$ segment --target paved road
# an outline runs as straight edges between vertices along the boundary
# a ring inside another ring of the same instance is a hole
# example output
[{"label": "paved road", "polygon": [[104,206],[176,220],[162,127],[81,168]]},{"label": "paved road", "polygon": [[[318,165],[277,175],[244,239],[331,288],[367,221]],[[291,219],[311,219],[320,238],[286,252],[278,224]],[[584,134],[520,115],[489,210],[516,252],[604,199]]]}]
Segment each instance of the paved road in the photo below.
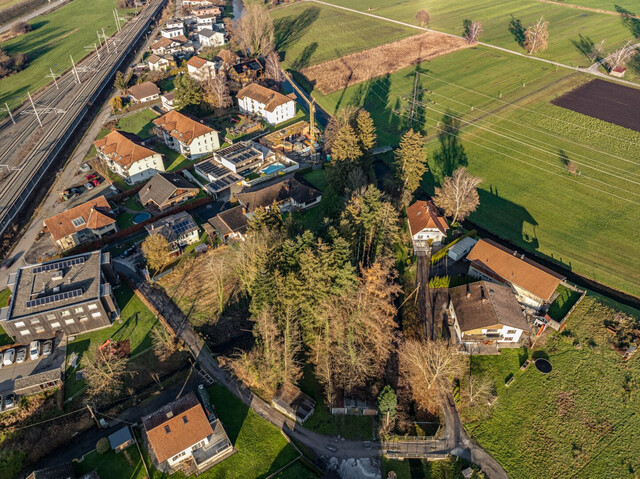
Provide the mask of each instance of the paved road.
[{"label": "paved road", "polygon": [[34,99],[43,126],[39,128],[37,119],[30,105],[26,104],[14,112],[16,124],[7,119],[0,125],[0,166],[8,176],[0,182],[0,234],[6,229],[11,221],[30,200],[30,196],[38,187],[45,173],[101,92],[107,86],[114,71],[121,65],[132,46],[146,31],[153,18],[167,0],[153,0],[134,19],[129,22],[99,50],[100,59],[93,53],[78,65],[80,85],[72,71],[57,79],[58,88],[51,84]]},{"label": "paved road", "polygon": [[25,22],[44,14],[54,9],[58,8],[66,3],[71,0],[59,0],[48,3],[41,7],[33,11],[18,18],[12,20],[8,23],[0,27],[0,33],[3,33],[9,30],[13,24],[24,21]]}]

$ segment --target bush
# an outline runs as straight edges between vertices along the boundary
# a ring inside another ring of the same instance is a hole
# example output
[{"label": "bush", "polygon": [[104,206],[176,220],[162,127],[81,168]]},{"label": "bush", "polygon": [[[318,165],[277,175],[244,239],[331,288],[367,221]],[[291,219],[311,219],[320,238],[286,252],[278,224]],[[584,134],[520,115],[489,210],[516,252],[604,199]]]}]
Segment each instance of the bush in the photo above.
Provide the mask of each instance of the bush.
[{"label": "bush", "polygon": [[32,27],[29,23],[23,21],[19,22],[18,22],[11,27],[11,33],[15,36],[17,36],[32,31]]},{"label": "bush", "polygon": [[98,454],[104,454],[110,450],[111,450],[111,447],[109,442],[107,438],[103,437],[103,438],[99,439],[96,444],[96,450]]}]

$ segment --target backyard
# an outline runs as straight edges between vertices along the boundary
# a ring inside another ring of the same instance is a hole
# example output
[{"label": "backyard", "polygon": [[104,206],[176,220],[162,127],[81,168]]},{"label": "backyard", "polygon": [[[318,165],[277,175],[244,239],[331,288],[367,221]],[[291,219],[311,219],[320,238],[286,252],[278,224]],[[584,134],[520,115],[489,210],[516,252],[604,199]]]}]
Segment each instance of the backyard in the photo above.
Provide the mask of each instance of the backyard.
[{"label": "backyard", "polygon": [[[505,351],[499,356],[472,356],[471,373],[477,376],[485,375],[496,381],[498,398],[488,416],[482,420],[468,423],[467,428],[474,438],[504,466],[510,477],[546,478],[551,477],[633,477],[640,466],[638,452],[640,437],[635,433],[640,425],[637,413],[640,403],[640,397],[637,393],[640,379],[640,359],[636,356],[625,362],[621,354],[612,347],[610,332],[605,327],[604,322],[617,312],[588,295],[574,311],[562,333],[551,332],[544,345],[533,352],[533,357],[547,357],[554,369],[549,375],[541,374],[532,364],[524,373],[519,368],[529,354],[526,350]],[[516,378],[509,388],[504,387],[505,379],[513,374]]]},{"label": "backyard", "polygon": [[123,117],[118,121],[117,128],[124,131],[134,134],[144,140],[154,135],[153,130],[154,126],[152,122],[159,115],[151,109],[143,109],[129,115]]},{"label": "backyard", "polygon": [[[6,288],[0,291],[0,308],[7,306],[10,298],[11,292],[8,288]],[[2,327],[0,325],[0,346],[11,344],[13,343],[12,338],[8,336]]]},{"label": "backyard", "polygon": [[[632,294],[640,294],[640,257],[636,254],[637,244],[627,228],[640,220],[640,164],[633,159],[640,140],[639,133],[552,105],[550,100],[583,83],[588,77],[481,47],[459,51],[326,96],[317,96],[318,101],[330,114],[349,104],[363,106],[371,113],[377,129],[379,144],[395,146],[402,132],[409,128],[406,116],[416,70],[419,74],[419,113],[428,137],[428,171],[422,185],[425,193],[432,194],[435,186],[456,167],[467,163],[471,173],[483,179],[480,189],[480,206],[470,219],[475,223],[512,242],[518,247],[530,250],[592,279]],[[443,155],[438,133],[444,138],[453,137],[454,152]]]}]

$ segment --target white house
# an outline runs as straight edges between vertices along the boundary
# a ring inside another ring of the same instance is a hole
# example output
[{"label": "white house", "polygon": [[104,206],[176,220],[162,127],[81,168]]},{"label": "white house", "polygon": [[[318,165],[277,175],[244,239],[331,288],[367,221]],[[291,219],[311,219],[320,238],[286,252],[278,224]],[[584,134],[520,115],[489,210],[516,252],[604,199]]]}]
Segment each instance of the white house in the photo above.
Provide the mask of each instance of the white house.
[{"label": "white house", "polygon": [[185,55],[195,51],[193,44],[184,36],[178,36],[173,38],[159,37],[159,39],[152,44],[151,49],[152,52],[157,55],[163,55],[170,54]]},{"label": "white house", "polygon": [[170,69],[173,59],[168,55],[161,56],[153,54],[148,57],[147,62],[148,67],[150,71],[165,71]]},{"label": "white house", "polygon": [[172,38],[180,37],[185,35],[184,29],[183,25],[179,27],[172,28],[166,27],[160,30],[160,33],[162,37],[171,39]]},{"label": "white house", "polygon": [[216,67],[215,63],[197,56],[192,56],[187,63],[187,71],[190,76],[196,80],[201,82],[211,77],[215,77],[217,73]]},{"label": "white house", "polygon": [[469,275],[485,280],[509,285],[514,291],[519,302],[524,306],[538,310],[547,303],[551,303],[555,297],[555,292],[559,285],[565,278],[518,253],[502,246],[489,239],[480,239],[467,255],[467,259],[470,263]]},{"label": "white house", "polygon": [[179,18],[170,18],[166,23],[166,28],[169,29],[184,28],[184,22]]},{"label": "white house", "polygon": [[218,132],[197,120],[174,110],[172,110],[153,121],[157,131],[162,136],[165,143],[171,148],[188,158],[196,158],[212,152],[220,147]]},{"label": "white house", "polygon": [[449,227],[444,216],[440,215],[438,210],[432,202],[422,201],[417,201],[407,208],[407,214],[414,250],[419,250],[440,245],[446,236],[446,233]]},{"label": "white house", "polygon": [[175,92],[172,91],[161,95],[161,100],[162,106],[165,111],[173,110],[174,108],[174,104]]},{"label": "white house", "polygon": [[154,413],[143,417],[142,424],[152,462],[162,473],[171,473],[180,469],[188,476],[197,475],[224,459],[232,455],[235,451],[220,421],[216,417],[210,406],[205,410],[192,391],[177,400],[167,404]]},{"label": "white house", "polygon": [[168,216],[145,226],[147,233],[151,236],[159,234],[167,240],[173,253],[178,253],[184,248],[199,241],[199,228],[191,216],[187,212],[183,211],[182,212]]},{"label": "white house", "polygon": [[112,171],[124,178],[128,184],[134,184],[149,179],[157,173],[165,171],[162,155],[148,148],[144,144],[137,136],[130,133],[115,130],[104,137],[94,142],[98,157],[103,160]]},{"label": "white house", "polygon": [[285,95],[252,82],[238,92],[237,97],[240,111],[246,114],[252,114],[260,116],[268,123],[274,125],[281,123],[294,118],[296,114],[295,99],[294,95]]},{"label": "white house", "polygon": [[216,15],[206,14],[205,15],[201,15],[196,18],[196,28],[198,32],[199,32],[205,29],[213,30],[213,26],[216,22]]},{"label": "white house", "polygon": [[135,103],[141,103],[150,102],[159,99],[160,93],[159,89],[155,83],[147,81],[132,87],[128,89],[128,95],[131,100]]},{"label": "white house", "polygon": [[200,43],[202,47],[218,47],[224,45],[226,42],[224,33],[217,31],[209,29],[203,29],[198,32],[198,38]]},{"label": "white house", "polygon": [[449,325],[455,332],[455,338],[459,344],[466,346],[474,344],[491,342],[500,346],[517,345],[521,340],[523,334],[531,329],[513,292],[508,286],[482,281],[459,286],[449,289],[448,320]]}]

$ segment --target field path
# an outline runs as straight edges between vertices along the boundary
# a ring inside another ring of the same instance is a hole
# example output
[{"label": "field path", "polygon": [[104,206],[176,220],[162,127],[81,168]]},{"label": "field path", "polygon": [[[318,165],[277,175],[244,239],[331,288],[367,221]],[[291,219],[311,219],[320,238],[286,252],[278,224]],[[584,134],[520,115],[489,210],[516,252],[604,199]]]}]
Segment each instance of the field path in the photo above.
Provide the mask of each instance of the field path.
[{"label": "field path", "polygon": [[59,0],[47,4],[21,17],[14,19],[8,23],[0,27],[0,33],[8,32],[13,24],[22,21],[27,21],[37,17],[60,7],[68,1],[65,0]]},{"label": "field path", "polygon": [[[570,8],[599,13],[616,16],[623,16],[619,13],[614,11],[583,6],[579,5],[561,2],[553,0],[536,0],[540,2],[544,3],[566,7]],[[635,15],[630,15],[631,18],[640,19],[640,17]]]},{"label": "field path", "polygon": [[[586,73],[633,87],[639,87],[638,83],[611,77],[597,70],[597,66],[591,66],[587,68],[574,67],[558,62],[537,57],[487,43],[481,42],[477,42],[477,44],[496,50],[510,54],[557,66],[563,68]],[[305,1],[335,8],[357,14],[362,15],[418,30],[438,33],[458,39],[462,39],[463,37],[445,32],[422,27],[401,21],[346,7],[320,0],[303,0]]]}]

